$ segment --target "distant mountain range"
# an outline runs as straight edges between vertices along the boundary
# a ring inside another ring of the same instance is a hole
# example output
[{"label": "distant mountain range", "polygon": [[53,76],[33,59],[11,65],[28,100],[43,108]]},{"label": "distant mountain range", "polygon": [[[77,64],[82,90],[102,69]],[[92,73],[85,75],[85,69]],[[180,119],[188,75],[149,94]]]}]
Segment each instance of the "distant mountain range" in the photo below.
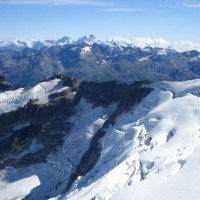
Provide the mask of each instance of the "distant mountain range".
[{"label": "distant mountain range", "polygon": [[96,38],[94,35],[90,34],[82,37],[77,40],[76,41],[67,36],[65,36],[60,39],[56,39],[40,41],[30,41],[16,40],[4,41],[0,41],[0,49],[6,50],[7,49],[11,50],[20,51],[26,48],[30,48],[39,50],[40,49],[44,47],[63,46],[69,44],[77,44],[84,43],[91,44],[99,42],[100,43],[107,43],[105,42],[107,41],[103,42],[103,40],[96,39]]},{"label": "distant mountain range", "polygon": [[67,75],[72,76],[81,80],[96,81],[101,82],[111,80],[118,80],[128,82],[139,80],[144,80],[148,79],[153,81],[158,80],[184,80],[200,78],[200,53],[195,50],[183,52],[179,52],[173,49],[169,48],[148,47],[142,48],[137,47],[132,43],[127,40],[114,40],[106,41],[97,39],[92,35],[87,35],[75,41],[74,41],[67,36],[57,40],[50,40],[30,42],[17,41],[13,42],[0,42],[0,74],[4,75],[8,81],[15,85],[33,86],[43,80],[58,74]]}]

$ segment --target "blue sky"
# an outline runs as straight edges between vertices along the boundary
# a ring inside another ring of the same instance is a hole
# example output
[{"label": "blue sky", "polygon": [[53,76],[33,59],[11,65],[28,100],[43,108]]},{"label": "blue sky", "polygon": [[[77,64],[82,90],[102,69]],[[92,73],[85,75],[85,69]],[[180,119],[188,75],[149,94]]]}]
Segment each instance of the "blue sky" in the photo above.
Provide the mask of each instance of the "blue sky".
[{"label": "blue sky", "polygon": [[199,42],[200,40],[200,26],[198,25],[200,20],[200,0],[0,0],[0,30],[1,28],[0,40],[13,38],[34,39],[42,39],[59,38],[65,35],[69,36],[75,39],[84,35],[91,33],[95,35],[99,38],[110,38],[118,36],[130,39],[136,37],[164,38],[171,41],[176,40],[189,40]]}]

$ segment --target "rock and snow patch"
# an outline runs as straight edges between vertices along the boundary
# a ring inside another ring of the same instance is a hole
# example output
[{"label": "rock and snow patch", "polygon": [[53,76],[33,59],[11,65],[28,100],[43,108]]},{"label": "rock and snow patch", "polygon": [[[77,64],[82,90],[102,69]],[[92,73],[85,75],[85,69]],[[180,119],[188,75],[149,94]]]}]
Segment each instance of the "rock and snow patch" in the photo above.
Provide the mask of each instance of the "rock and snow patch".
[{"label": "rock and snow patch", "polygon": [[157,54],[160,55],[167,55],[168,54],[168,50],[166,49],[162,49],[158,51]]},{"label": "rock and snow patch", "polygon": [[[18,192],[16,197],[20,200],[24,198],[28,194],[30,199],[40,199],[45,200],[53,196],[56,196],[62,193],[66,188],[70,176],[74,171],[84,153],[86,152],[89,147],[91,139],[95,134],[102,126],[107,119],[116,108],[117,104],[111,104],[108,108],[98,107],[93,108],[93,105],[89,103],[84,99],[82,99],[76,107],[76,114],[71,117],[68,121],[71,128],[63,138],[64,142],[63,146],[57,149],[47,157],[47,163],[41,163],[22,168],[17,169],[13,168],[9,168],[5,170],[0,170],[0,199],[2,197],[1,192],[8,191],[3,188],[9,187],[9,191],[6,197],[8,197],[7,199],[13,199],[12,193],[15,194],[15,188],[9,186],[15,183],[18,184]],[[32,143],[29,148],[29,149],[23,152],[19,155],[19,159],[25,155],[29,153],[37,152],[39,150],[44,147],[40,143],[38,145],[34,139]],[[33,184],[23,184],[23,185],[15,181],[21,180],[22,182],[24,178],[29,177],[34,175],[38,177],[40,184]],[[23,123],[20,128],[26,125]],[[22,190],[26,190],[25,194]],[[11,193],[10,197],[9,193]]]},{"label": "rock and snow patch", "polygon": [[19,159],[27,155],[28,154],[33,154],[37,152],[46,146],[43,146],[45,145],[36,142],[36,139],[34,139],[31,144],[28,148],[28,149],[22,152],[17,158]]},{"label": "rock and snow patch", "polygon": [[48,82],[46,82],[46,81],[39,84],[28,90],[26,90],[23,88],[18,89],[13,91],[9,91],[1,93],[0,94],[0,114],[9,112],[17,109],[18,108],[25,106],[30,100],[34,100],[35,102],[35,104],[47,104],[49,100],[49,95],[54,93],[56,92],[60,92],[63,90],[67,89],[69,87],[63,87],[62,85],[62,81],[59,79],[55,79]]},{"label": "rock and snow patch", "polygon": [[149,59],[149,56],[145,57],[141,58],[140,57],[139,62],[143,62]]},{"label": "rock and snow patch", "polygon": [[91,46],[87,46],[83,48],[82,48],[80,53],[82,56],[86,54],[89,54],[91,51]]}]

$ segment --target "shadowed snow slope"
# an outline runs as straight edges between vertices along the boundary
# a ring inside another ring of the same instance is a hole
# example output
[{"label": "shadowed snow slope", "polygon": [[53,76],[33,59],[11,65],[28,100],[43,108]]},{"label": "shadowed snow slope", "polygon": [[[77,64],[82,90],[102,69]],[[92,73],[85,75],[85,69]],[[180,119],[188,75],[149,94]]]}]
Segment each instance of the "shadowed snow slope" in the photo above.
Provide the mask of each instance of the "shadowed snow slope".
[{"label": "shadowed snow slope", "polygon": [[187,199],[195,200],[199,199],[198,184],[199,176],[198,172],[199,166],[199,158],[198,158],[200,142],[200,97],[198,96],[200,91],[200,80],[195,80],[184,82],[161,82],[152,84],[154,91],[147,96],[137,107],[133,107],[129,112],[118,117],[114,126],[109,128],[101,142],[102,148],[100,159],[94,168],[85,177],[79,177],[72,187],[69,193],[60,198],[72,200],[106,199],[110,199],[114,195],[113,199],[128,199],[145,200],[146,198],[162,200],[167,199],[173,200],[182,199]]}]

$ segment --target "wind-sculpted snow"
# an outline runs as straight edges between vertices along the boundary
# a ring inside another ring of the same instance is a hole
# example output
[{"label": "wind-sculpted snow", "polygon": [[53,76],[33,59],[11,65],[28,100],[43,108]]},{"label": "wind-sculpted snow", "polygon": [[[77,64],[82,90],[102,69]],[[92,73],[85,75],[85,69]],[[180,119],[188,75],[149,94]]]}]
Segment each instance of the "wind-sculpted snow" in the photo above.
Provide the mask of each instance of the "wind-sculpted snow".
[{"label": "wind-sculpted snow", "polygon": [[192,80],[181,82],[172,82],[166,81],[160,82],[156,82],[152,85],[155,85],[155,89],[156,87],[161,88],[164,90],[169,90],[177,94],[178,93],[184,92],[183,93],[183,94],[190,93],[190,92],[193,93],[195,89],[199,89],[200,90],[199,88],[200,84],[200,79],[194,79],[196,80]]},{"label": "wind-sculpted snow", "polygon": [[[133,107],[129,112],[120,116],[117,120],[114,126],[108,129],[106,135],[101,142],[102,148],[100,159],[94,168],[85,177],[79,177],[69,192],[61,198],[72,200],[80,199],[84,200],[94,199],[109,199],[115,194],[114,199],[133,199],[142,200],[151,197],[151,199],[194,199],[198,199],[197,182],[199,175],[193,180],[194,174],[194,169],[198,175],[198,162],[193,159],[197,157],[200,145],[200,97],[192,94],[194,89],[200,89],[200,79],[191,81],[179,83],[168,82],[152,83],[154,91],[140,103],[137,107]],[[180,93],[183,94],[179,97],[175,96]],[[117,193],[118,190],[122,190],[122,192]],[[187,185],[187,179],[189,179],[189,183]]]}]

